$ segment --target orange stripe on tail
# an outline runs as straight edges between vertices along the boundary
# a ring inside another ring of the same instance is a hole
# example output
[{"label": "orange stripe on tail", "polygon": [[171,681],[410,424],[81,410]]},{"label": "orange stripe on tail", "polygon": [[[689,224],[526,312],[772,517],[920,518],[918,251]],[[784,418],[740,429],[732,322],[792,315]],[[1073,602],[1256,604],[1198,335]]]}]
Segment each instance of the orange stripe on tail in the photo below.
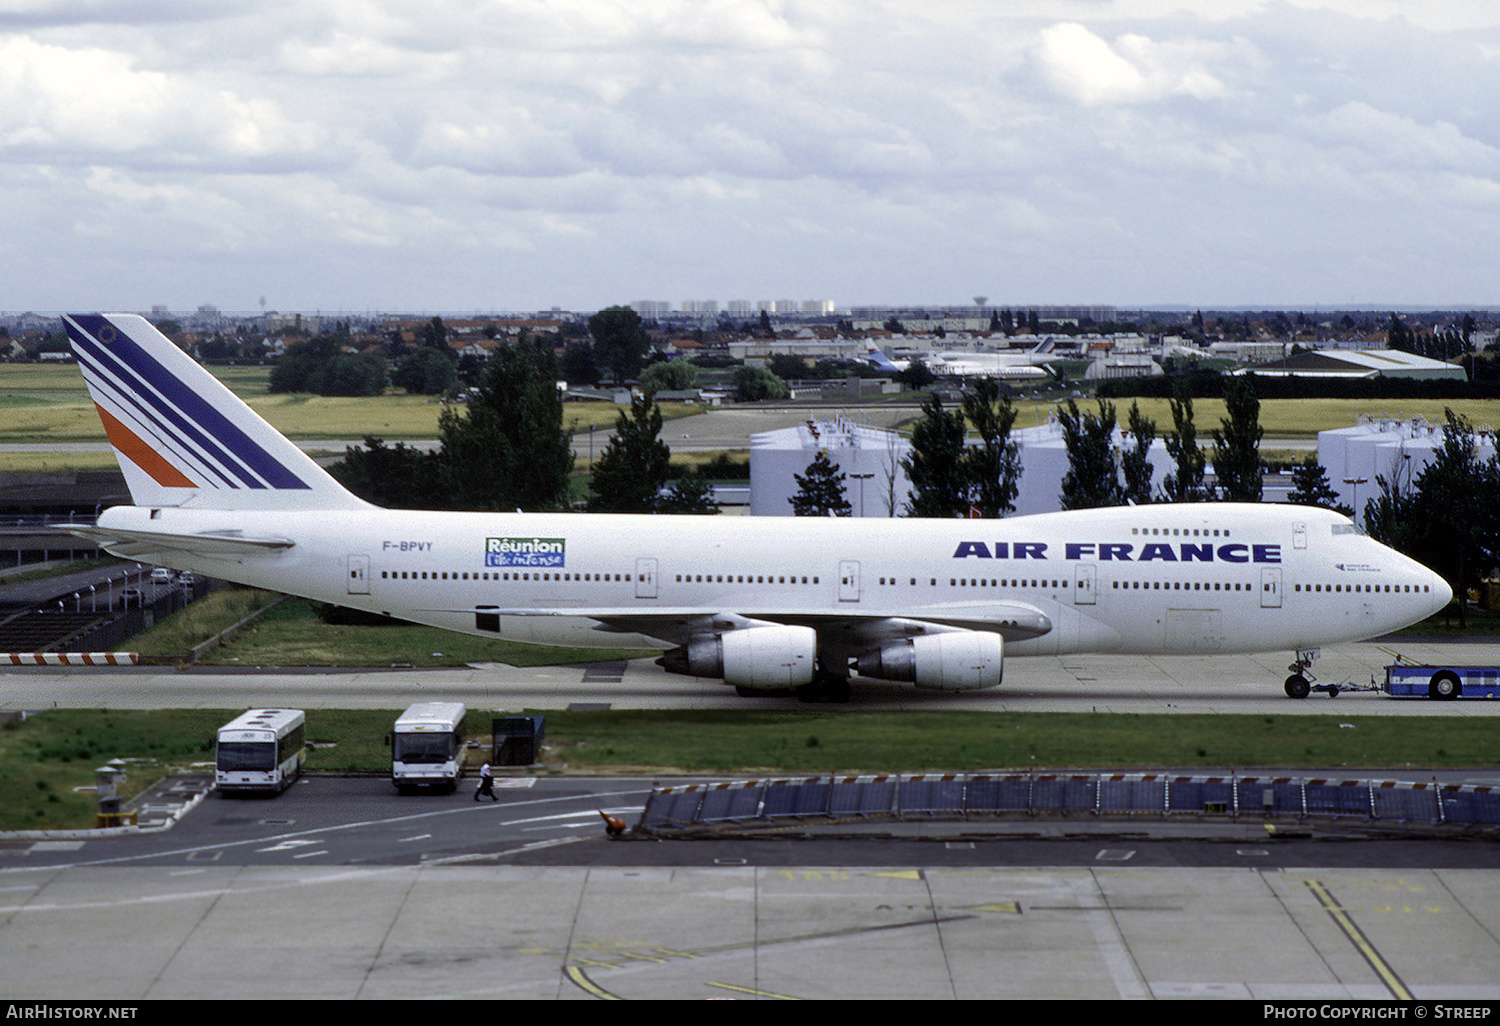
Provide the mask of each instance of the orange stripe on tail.
[{"label": "orange stripe on tail", "polygon": [[96,407],[111,445],[122,455],[129,459],[161,486],[180,488],[197,488],[198,486],[125,425],[96,403]]}]

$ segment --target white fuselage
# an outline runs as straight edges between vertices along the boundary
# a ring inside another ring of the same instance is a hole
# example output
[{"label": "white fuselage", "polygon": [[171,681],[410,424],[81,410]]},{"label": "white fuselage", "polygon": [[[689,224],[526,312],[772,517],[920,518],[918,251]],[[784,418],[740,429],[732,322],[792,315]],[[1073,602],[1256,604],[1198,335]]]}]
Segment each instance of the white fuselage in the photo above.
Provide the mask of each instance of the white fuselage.
[{"label": "white fuselage", "polygon": [[[1432,571],[1357,532],[1346,518],[1318,509],[1272,505],[1197,504],[1110,508],[995,520],[887,520],[417,512],[381,510],[223,511],[118,507],[105,512],[100,527],[193,534],[230,531],[286,538],[290,547],[227,557],[164,551],[152,558],[166,565],[454,630],[546,644],[665,648],[678,641],[673,631],[651,628],[720,614],[821,626],[847,618],[917,618],[1006,635],[1007,656],[1076,652],[1223,653],[1305,649],[1373,636],[1410,624],[1442,608],[1451,592]],[[1011,632],[1004,623],[1034,612],[1046,633]]]}]

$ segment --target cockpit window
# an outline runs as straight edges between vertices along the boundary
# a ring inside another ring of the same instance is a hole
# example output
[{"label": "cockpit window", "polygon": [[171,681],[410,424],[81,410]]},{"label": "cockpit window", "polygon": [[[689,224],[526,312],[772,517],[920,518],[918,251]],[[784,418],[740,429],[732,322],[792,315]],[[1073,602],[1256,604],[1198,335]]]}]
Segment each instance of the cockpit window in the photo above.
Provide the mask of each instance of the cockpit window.
[{"label": "cockpit window", "polygon": [[1354,535],[1365,536],[1366,532],[1356,524],[1350,521],[1341,524],[1337,523],[1331,525],[1332,534],[1336,536],[1341,535]]}]

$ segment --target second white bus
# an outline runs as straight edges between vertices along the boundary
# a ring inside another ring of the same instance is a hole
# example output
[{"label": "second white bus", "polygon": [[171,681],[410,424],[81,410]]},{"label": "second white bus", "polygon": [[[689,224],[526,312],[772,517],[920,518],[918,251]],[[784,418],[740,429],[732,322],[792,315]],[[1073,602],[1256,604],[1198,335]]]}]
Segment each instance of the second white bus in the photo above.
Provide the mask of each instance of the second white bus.
[{"label": "second white bus", "polygon": [[399,791],[404,792],[416,786],[437,786],[449,791],[454,790],[465,769],[466,745],[466,707],[461,703],[421,702],[410,705],[397,720],[391,738],[392,760],[392,781]]},{"label": "second white bus", "polygon": [[219,729],[216,747],[216,786],[222,792],[247,791],[267,791],[278,793],[290,786],[300,775],[305,757],[305,718],[303,710],[281,709],[251,709]]}]

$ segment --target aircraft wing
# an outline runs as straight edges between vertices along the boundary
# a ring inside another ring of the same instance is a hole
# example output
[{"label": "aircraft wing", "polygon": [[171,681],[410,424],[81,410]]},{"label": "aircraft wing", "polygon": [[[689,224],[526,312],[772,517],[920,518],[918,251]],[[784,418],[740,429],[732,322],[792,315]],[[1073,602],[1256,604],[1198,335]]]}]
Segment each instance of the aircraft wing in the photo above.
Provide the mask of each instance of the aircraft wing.
[{"label": "aircraft wing", "polygon": [[851,648],[874,646],[888,641],[932,633],[969,630],[1000,634],[1007,641],[1019,641],[1044,635],[1053,628],[1050,619],[1040,610],[1024,603],[985,603],[929,612],[919,619],[876,613],[803,613],[779,610],[745,612],[704,610],[700,607],[662,608],[644,611],[638,607],[618,608],[486,608],[479,612],[521,617],[556,616],[581,617],[598,621],[602,631],[645,635],[678,646],[695,636],[777,624],[812,627],[822,637]]},{"label": "aircraft wing", "polygon": [[114,555],[147,562],[165,562],[152,558],[157,555],[184,554],[222,559],[232,559],[246,555],[290,548],[295,544],[291,539],[277,536],[248,536],[238,530],[221,530],[190,534],[103,528],[93,525],[58,524],[52,526],[97,543]]}]

